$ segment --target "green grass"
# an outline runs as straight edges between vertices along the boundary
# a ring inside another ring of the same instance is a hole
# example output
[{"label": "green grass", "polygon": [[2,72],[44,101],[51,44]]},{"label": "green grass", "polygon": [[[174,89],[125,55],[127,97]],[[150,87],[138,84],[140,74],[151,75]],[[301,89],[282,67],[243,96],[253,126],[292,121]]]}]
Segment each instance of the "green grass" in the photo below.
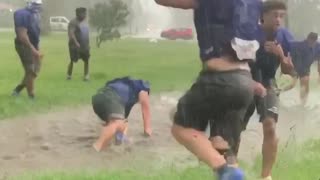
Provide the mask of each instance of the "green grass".
[{"label": "green grass", "polygon": [[[290,144],[292,145],[288,147],[282,152],[278,154],[279,158],[275,166],[273,171],[273,175],[274,179],[285,180],[320,180],[320,171],[319,173],[320,166],[319,161],[320,163],[320,156],[319,152],[320,146],[320,140],[313,140],[301,145],[296,145]],[[252,169],[253,172],[258,172],[261,168],[261,158],[259,158],[255,164]]]},{"label": "green grass", "polygon": [[[12,33],[0,32],[0,44],[1,58],[0,65],[1,69],[0,84],[0,119],[33,113],[43,112],[60,107],[69,106],[76,106],[90,103],[91,97],[99,87],[101,87],[106,81],[116,77],[128,75],[149,80],[151,83],[153,94],[161,91],[184,90],[190,86],[192,81],[195,79],[200,68],[200,62],[196,43],[190,42],[186,42],[161,41],[158,43],[149,43],[148,40],[139,40],[129,39],[116,42],[107,42],[99,49],[92,45],[91,69],[91,82],[85,84],[82,80],[83,72],[83,66],[82,62],[78,62],[74,68],[74,76],[72,81],[66,81],[66,71],[69,60],[67,41],[67,35],[64,33],[54,34],[42,38],[41,45],[41,49],[45,55],[40,74],[37,80],[35,89],[37,98],[35,102],[31,102],[26,96],[25,91],[20,98],[9,97],[12,91],[21,80],[23,75],[23,70],[19,59],[15,51],[13,42],[14,34]],[[286,84],[287,78],[281,78],[286,82],[281,84]]]},{"label": "green grass", "polygon": [[140,180],[195,180],[199,179],[204,180],[212,180],[213,173],[208,169],[204,167],[199,167],[195,168],[190,168],[182,171],[170,170],[163,170],[157,173],[151,172],[146,173],[148,174],[131,171],[107,172],[103,171],[89,172],[90,171],[85,172],[81,172],[65,173],[61,172],[53,173],[45,173],[38,175],[31,175],[21,176],[13,178],[10,178],[10,180],[21,180],[19,179],[28,180],[135,180],[133,179]]},{"label": "green grass", "polygon": [[[158,43],[150,43],[146,40],[137,40],[129,39],[116,42],[109,42],[105,44],[99,49],[92,47],[91,70],[91,82],[87,83],[82,81],[82,72],[83,66],[81,62],[75,65],[75,69],[74,76],[72,81],[66,81],[66,68],[69,61],[67,46],[67,39],[65,34],[56,34],[42,38],[41,48],[45,55],[43,66],[40,76],[36,83],[36,92],[37,98],[35,102],[29,101],[24,92],[20,98],[10,97],[11,91],[21,79],[23,72],[18,57],[15,52],[13,42],[14,37],[12,33],[0,33],[0,48],[2,55],[0,63],[1,70],[0,83],[0,119],[33,113],[44,112],[61,107],[68,106],[76,106],[90,103],[90,100],[93,93],[108,80],[119,76],[130,75],[139,78],[148,79],[151,83],[153,92],[169,91],[174,90],[185,90],[195,78],[200,67],[196,45],[195,43],[162,41]],[[135,179],[140,180],[201,180],[212,180],[212,172],[204,166],[179,171],[172,169],[161,170],[146,174],[133,171],[109,172],[104,170],[92,172],[79,170],[78,172],[45,172],[38,174],[29,174],[22,176],[9,178],[13,180],[19,179],[28,180],[127,180]],[[274,179],[285,180],[316,180],[320,178],[319,168],[320,154],[318,153],[320,148],[320,142],[313,141],[303,146],[289,148],[284,152],[280,153],[278,162],[274,170]],[[260,170],[261,158],[259,158],[252,167],[245,168],[249,175],[248,179],[256,180]]]},{"label": "green grass", "polygon": [[[9,180],[21,180],[19,179],[28,180],[135,180],[133,179],[140,180],[213,180],[213,172],[205,166],[200,166],[198,167],[190,168],[183,170],[169,169],[140,173],[142,172],[130,171],[109,171],[105,170],[101,171],[54,172],[48,172],[32,174],[9,178]],[[319,152],[320,146],[320,141],[311,141],[299,147],[295,146],[288,147],[285,151],[279,153],[278,163],[275,166],[273,173],[273,178],[276,180],[318,180],[320,177],[319,168],[320,170],[320,156]],[[258,179],[261,166],[261,158],[258,158],[252,167],[241,165],[244,167],[247,174],[247,180],[256,180]]]},{"label": "green grass", "polygon": [[129,39],[116,42],[107,42],[99,49],[93,45],[91,55],[91,82],[87,83],[82,81],[83,71],[83,62],[78,62],[74,68],[74,76],[72,81],[66,81],[66,70],[69,59],[66,34],[55,34],[42,38],[41,49],[45,55],[41,71],[39,77],[36,82],[36,102],[30,102],[27,97],[25,91],[20,98],[9,97],[15,86],[21,81],[23,74],[23,70],[13,45],[14,33],[0,33],[0,48],[2,57],[0,63],[1,70],[0,83],[0,119],[34,112],[47,111],[53,108],[64,106],[73,106],[85,104],[89,104],[92,96],[99,87],[103,86],[106,81],[116,77],[128,75],[139,78],[143,78],[151,81],[152,92],[156,93],[162,91],[183,90],[189,87],[195,78],[200,67],[196,43],[162,41],[158,43],[150,43],[146,40],[139,40]]}]

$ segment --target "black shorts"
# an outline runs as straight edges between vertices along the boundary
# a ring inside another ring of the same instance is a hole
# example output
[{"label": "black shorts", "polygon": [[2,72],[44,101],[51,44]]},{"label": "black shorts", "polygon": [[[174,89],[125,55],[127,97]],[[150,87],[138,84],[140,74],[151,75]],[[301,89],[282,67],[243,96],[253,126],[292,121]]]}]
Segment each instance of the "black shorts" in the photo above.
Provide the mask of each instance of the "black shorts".
[{"label": "black shorts", "polygon": [[279,93],[277,89],[272,88],[267,90],[267,94],[264,98],[258,97],[256,98],[258,98],[257,103],[258,101],[257,107],[257,111],[260,116],[260,122],[267,118],[265,117],[270,117],[274,119],[277,123],[278,119],[279,109]]},{"label": "black shorts", "polygon": [[69,51],[70,59],[72,62],[76,62],[80,59],[81,59],[86,62],[88,62],[90,58],[90,50],[88,49],[84,49],[78,48],[73,45],[69,43]]},{"label": "black shorts", "polygon": [[[310,71],[312,63],[312,62],[309,61],[305,59],[306,58],[301,55],[303,54],[297,55],[299,56],[293,59],[294,71],[295,69],[294,75],[295,77],[300,78],[307,76],[311,75],[310,74]],[[294,52],[297,53],[299,52]]]},{"label": "black shorts", "polygon": [[222,136],[231,146],[233,149],[238,144],[242,128],[242,121],[247,109],[253,98],[252,78],[250,72],[243,70],[234,70],[236,71],[218,72],[212,72],[204,71],[200,73],[200,75],[189,91],[180,99],[177,107],[177,111],[174,117],[174,123],[186,128],[192,128],[201,131],[205,131],[210,121],[211,127],[211,136]]},{"label": "black shorts", "polygon": [[257,96],[254,97],[254,99],[251,104],[248,108],[243,121],[243,130],[245,130],[250,119],[254,113],[256,109],[260,117],[260,122],[262,122],[268,117],[273,118],[276,122],[278,121],[279,105],[279,93],[276,87],[274,87],[267,90],[267,94],[266,96],[262,98]]},{"label": "black shorts", "polygon": [[25,72],[27,74],[31,74],[36,77],[37,76],[39,72],[41,67],[41,63],[40,60],[35,59],[35,58],[32,53],[32,50],[28,47],[20,42],[16,39],[15,42],[15,49],[19,56]]},{"label": "black shorts", "polygon": [[293,76],[294,77],[298,79],[298,78],[302,78],[305,77],[310,76],[310,68],[311,67],[297,70],[294,71]]},{"label": "black shorts", "polygon": [[97,94],[95,94],[92,98],[92,103],[93,109],[97,116],[103,121],[108,122],[113,119],[125,119],[125,108],[122,103],[121,99],[115,91],[111,89],[105,89],[103,90],[99,90]]}]

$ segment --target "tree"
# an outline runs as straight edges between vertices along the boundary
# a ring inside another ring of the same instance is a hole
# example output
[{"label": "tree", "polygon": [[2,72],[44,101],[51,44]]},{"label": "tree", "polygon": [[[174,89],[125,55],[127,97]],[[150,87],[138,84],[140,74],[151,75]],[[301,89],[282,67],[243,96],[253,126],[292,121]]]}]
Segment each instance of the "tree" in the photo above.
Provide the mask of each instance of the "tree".
[{"label": "tree", "polygon": [[111,0],[108,2],[99,3],[95,4],[94,8],[90,9],[89,14],[89,21],[92,27],[96,28],[98,34],[96,39],[96,43],[97,47],[100,47],[101,43],[109,40],[118,39],[122,36],[121,35],[119,31],[119,28],[127,24],[127,17],[129,14],[129,10],[126,4],[121,0]]}]

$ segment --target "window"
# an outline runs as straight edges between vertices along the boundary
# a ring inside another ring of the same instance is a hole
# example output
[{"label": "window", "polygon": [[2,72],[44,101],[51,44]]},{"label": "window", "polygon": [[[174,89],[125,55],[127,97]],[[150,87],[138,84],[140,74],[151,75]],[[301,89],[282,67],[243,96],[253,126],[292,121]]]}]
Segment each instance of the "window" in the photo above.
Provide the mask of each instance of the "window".
[{"label": "window", "polygon": [[59,21],[59,19],[57,18],[51,18],[51,22],[56,23],[60,22]]},{"label": "window", "polygon": [[61,21],[63,23],[68,23],[66,19],[64,18],[62,18]]}]

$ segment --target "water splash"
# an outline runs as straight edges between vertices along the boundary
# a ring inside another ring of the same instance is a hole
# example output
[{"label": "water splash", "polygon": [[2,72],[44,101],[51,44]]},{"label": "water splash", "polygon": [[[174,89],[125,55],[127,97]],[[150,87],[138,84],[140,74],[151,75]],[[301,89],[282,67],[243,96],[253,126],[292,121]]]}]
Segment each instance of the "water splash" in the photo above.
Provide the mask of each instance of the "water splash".
[{"label": "water splash", "polygon": [[169,8],[161,6],[155,3],[154,0],[136,0],[136,3],[133,4],[133,13],[135,17],[134,20],[133,25],[138,36],[149,38],[160,38],[160,34],[163,29],[171,28],[170,27],[173,22],[172,10]]}]

